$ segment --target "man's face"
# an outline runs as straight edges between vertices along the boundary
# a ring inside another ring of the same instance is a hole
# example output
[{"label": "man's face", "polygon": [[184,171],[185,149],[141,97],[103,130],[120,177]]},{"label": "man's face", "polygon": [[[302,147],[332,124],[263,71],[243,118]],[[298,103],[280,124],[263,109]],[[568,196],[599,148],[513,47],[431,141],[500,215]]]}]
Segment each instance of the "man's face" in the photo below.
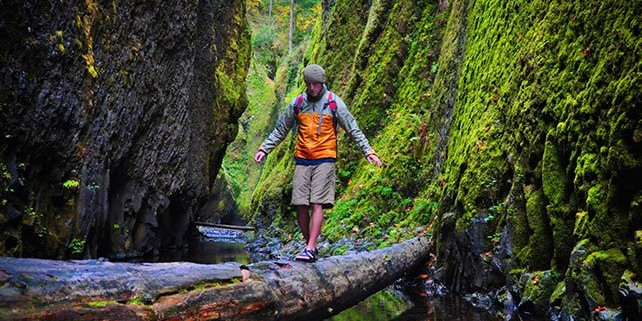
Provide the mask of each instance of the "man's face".
[{"label": "man's face", "polygon": [[309,82],[311,83],[307,83],[307,91],[308,95],[309,95],[316,98],[317,97],[318,97],[321,92],[323,88],[323,84],[322,83],[314,82]]}]

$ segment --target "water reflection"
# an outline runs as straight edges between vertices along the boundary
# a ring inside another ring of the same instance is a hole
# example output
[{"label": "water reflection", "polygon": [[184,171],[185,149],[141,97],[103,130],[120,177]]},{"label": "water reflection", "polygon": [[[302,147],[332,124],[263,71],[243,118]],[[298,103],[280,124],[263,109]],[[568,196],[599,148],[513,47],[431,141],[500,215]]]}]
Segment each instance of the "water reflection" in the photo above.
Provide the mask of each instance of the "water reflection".
[{"label": "water reflection", "polygon": [[457,297],[449,295],[430,299],[423,298],[418,295],[411,296],[406,293],[386,289],[375,294],[351,308],[342,312],[341,313],[326,320],[327,321],[358,321],[362,320],[377,321],[415,321],[456,320],[467,321],[498,320],[497,317],[491,315],[485,311],[473,308],[469,303],[465,302]]},{"label": "water reflection", "polygon": [[[325,320],[326,321],[360,321],[364,320],[373,321],[498,321],[503,319],[484,310],[476,308],[459,296],[449,295],[429,298],[418,293],[411,293],[398,291],[388,288],[371,296],[353,307]],[[522,315],[514,319],[520,320],[541,321],[546,319],[529,318]]]},{"label": "water reflection", "polygon": [[246,240],[243,236],[243,231],[210,227],[206,227],[198,226],[201,236],[197,241],[192,243],[186,256],[186,260],[196,263],[211,264],[230,262],[235,262],[248,265],[251,261],[250,255],[245,249]]},{"label": "water reflection", "polygon": [[188,260],[195,263],[210,264],[214,264],[228,262],[235,262],[243,264],[250,264],[250,256],[244,249],[245,245],[244,243],[232,242],[199,242],[191,246],[187,254]]}]

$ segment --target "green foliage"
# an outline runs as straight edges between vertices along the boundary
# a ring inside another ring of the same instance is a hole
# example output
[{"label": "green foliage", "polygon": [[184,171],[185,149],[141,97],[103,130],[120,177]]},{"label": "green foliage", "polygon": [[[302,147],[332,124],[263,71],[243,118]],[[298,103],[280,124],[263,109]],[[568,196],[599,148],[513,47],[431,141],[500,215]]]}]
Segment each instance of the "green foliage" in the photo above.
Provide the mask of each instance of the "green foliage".
[{"label": "green foliage", "polygon": [[[0,206],[3,207],[8,204],[8,196],[14,191],[10,184],[12,177],[11,173],[8,170],[4,162],[0,162]],[[3,208],[1,213],[0,211],[0,218],[4,218],[4,210]]]},{"label": "green foliage", "polygon": [[66,189],[71,189],[69,190],[76,189],[79,187],[80,183],[78,180],[72,179],[64,182],[63,183],[63,187]]},{"label": "green foliage", "polygon": [[71,240],[67,246],[70,250],[72,254],[82,254],[84,249],[85,243],[85,242],[86,241],[75,238]]},{"label": "green foliage", "polygon": [[[287,56],[288,52],[288,40],[290,13],[290,9],[289,2],[273,2],[270,15],[270,1],[259,0],[261,1],[248,1],[248,17],[253,29],[252,46],[256,56],[256,60],[268,69],[268,74],[273,80],[277,68],[283,58]],[[295,25],[293,31],[293,47],[297,47],[303,43],[309,36],[310,32],[316,21],[321,9],[320,0],[295,1]]]},{"label": "green foliage", "polygon": [[249,101],[248,107],[239,120],[239,130],[235,140],[229,145],[221,167],[222,174],[228,182],[232,189],[232,193],[237,204],[239,212],[242,216],[249,216],[251,212],[251,199],[253,191],[260,177],[261,171],[257,170],[258,166],[253,158],[267,132],[272,129],[270,127],[277,115],[272,112],[277,104],[274,88],[274,83],[267,76],[265,67],[255,61],[249,73],[246,84]]}]

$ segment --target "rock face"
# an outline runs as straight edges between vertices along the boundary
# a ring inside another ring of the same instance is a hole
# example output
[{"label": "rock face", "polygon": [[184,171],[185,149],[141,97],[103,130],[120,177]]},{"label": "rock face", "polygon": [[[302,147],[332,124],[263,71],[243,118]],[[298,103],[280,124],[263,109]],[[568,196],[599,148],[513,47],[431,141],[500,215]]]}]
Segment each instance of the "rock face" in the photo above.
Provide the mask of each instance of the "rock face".
[{"label": "rock face", "polygon": [[0,124],[1,215],[0,255],[46,257],[120,257],[154,253],[163,248],[184,245],[192,217],[207,200],[226,147],[236,134],[236,120],[247,105],[244,83],[250,56],[250,36],[245,19],[244,1],[138,1],[116,2],[90,0],[71,4],[64,2],[4,1],[0,9]]}]

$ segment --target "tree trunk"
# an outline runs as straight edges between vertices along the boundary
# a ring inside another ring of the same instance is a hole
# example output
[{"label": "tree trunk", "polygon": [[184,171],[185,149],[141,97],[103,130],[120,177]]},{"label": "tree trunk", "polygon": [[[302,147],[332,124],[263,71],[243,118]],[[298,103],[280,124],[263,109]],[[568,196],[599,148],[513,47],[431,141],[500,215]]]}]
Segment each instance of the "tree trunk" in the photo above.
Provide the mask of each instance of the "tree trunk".
[{"label": "tree trunk", "polygon": [[381,250],[324,258],[312,264],[292,261],[265,261],[245,266],[235,263],[208,265],[183,262],[165,263],[114,263],[98,260],[72,261],[55,261],[35,259],[0,258],[0,320],[93,320],[97,319],[124,320],[290,320],[294,319],[319,320],[346,309],[385,287],[427,261],[429,253],[429,240],[419,237]]},{"label": "tree trunk", "polygon": [[292,0],[290,2],[290,19],[289,23],[288,42],[288,54],[291,54],[293,50],[293,40],[294,20],[294,10],[295,2],[296,1]]}]

